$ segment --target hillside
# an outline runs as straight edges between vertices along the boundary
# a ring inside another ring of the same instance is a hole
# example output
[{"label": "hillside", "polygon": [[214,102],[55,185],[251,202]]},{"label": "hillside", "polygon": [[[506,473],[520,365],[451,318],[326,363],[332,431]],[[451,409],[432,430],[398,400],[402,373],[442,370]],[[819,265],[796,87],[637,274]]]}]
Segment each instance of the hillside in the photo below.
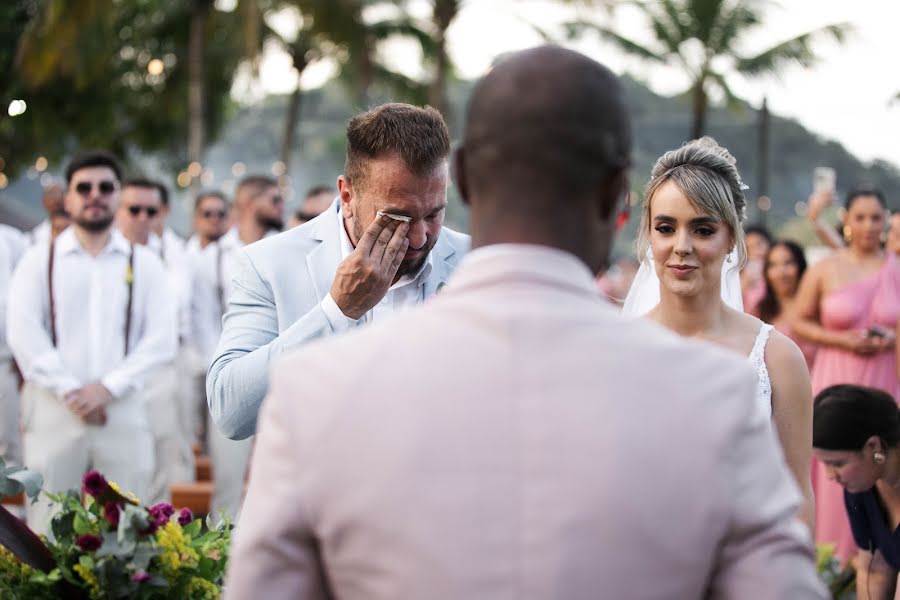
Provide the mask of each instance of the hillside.
[{"label": "hillside", "polygon": [[[795,203],[809,196],[813,169],[817,166],[831,166],[837,170],[839,191],[845,191],[858,182],[865,182],[882,188],[893,205],[900,208],[900,168],[884,162],[862,164],[837,142],[823,139],[792,120],[772,116],[770,123],[771,162],[769,194],[774,201],[768,222],[775,229],[793,217]],[[296,189],[295,203],[306,188],[320,183],[333,184],[343,167],[343,134],[346,121],[358,109],[348,103],[345,88],[335,82],[304,95],[293,163],[289,171]],[[209,149],[207,164],[216,174],[215,185],[228,189],[233,183],[230,166],[237,161],[245,162],[248,172],[269,172],[277,156],[282,135],[287,96],[272,96],[257,104],[237,109],[221,138]],[[689,132],[689,108],[684,100],[656,95],[638,81],[627,77],[623,79],[634,122],[635,139],[633,185],[635,192],[642,190],[653,163],[660,154],[683,143]],[[757,179],[756,156],[756,112],[748,107],[738,113],[715,107],[709,115],[709,133],[734,154],[745,182],[749,185],[748,196],[754,200],[749,220],[759,220],[755,205]],[[1,193],[0,197],[8,210],[34,221],[40,218],[37,180],[22,177]],[[458,138],[465,101],[472,86],[472,82],[456,82],[450,90],[454,109],[450,122],[454,138]],[[174,178],[162,159],[138,159],[131,161],[143,166],[143,170],[167,178],[174,188]],[[465,212],[456,199],[454,189],[447,220],[455,227],[465,229]],[[187,194],[180,194],[185,202],[177,210],[179,230],[187,225]],[[619,245],[620,250],[628,245],[624,235]],[[633,231],[637,219],[633,217],[628,229]]]}]

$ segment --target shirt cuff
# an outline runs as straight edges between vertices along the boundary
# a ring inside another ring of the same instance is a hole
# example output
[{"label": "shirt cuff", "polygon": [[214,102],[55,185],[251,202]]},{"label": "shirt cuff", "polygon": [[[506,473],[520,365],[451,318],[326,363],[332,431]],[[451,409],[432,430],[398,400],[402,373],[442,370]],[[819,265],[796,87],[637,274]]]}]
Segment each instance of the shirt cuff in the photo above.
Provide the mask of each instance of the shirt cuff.
[{"label": "shirt cuff", "polygon": [[122,377],[113,372],[101,378],[100,382],[110,393],[114,399],[119,399],[126,395],[131,389],[131,385],[128,379]]},{"label": "shirt cuff", "polygon": [[356,325],[358,321],[344,315],[334,300],[330,293],[320,302],[322,309],[334,333],[340,333]]}]

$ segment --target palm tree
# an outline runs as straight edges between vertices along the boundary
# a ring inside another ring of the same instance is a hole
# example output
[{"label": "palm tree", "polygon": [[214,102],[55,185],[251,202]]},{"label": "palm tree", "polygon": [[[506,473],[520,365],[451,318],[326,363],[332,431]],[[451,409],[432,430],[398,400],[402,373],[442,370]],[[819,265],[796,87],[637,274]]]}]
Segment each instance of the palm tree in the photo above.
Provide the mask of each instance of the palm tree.
[{"label": "palm tree", "polygon": [[690,96],[692,115],[692,137],[697,138],[704,134],[710,92],[717,89],[732,107],[738,103],[726,79],[734,72],[749,78],[778,73],[786,65],[795,63],[808,67],[818,60],[811,47],[817,40],[830,37],[842,43],[851,27],[845,23],[832,24],[792,37],[762,51],[748,55],[738,50],[746,36],[763,25],[761,2],[750,0],[659,0],[652,2],[636,2],[637,6],[646,18],[654,38],[652,45],[644,45],[605,26],[587,20],[568,24],[570,37],[578,36],[589,30],[596,32],[628,53],[655,64],[679,66],[689,76],[690,84],[686,94]]}]

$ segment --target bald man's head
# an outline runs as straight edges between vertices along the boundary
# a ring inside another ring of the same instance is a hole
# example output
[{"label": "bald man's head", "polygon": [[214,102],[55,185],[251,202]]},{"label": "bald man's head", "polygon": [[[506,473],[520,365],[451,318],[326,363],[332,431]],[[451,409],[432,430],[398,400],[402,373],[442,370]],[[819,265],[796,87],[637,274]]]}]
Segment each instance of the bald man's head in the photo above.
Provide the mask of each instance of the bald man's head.
[{"label": "bald man's head", "polygon": [[[457,160],[457,174],[462,197],[472,205],[472,230],[491,238],[491,230],[504,228],[506,237],[544,239],[549,245],[575,224],[584,236],[599,234],[578,224],[586,219],[600,223],[610,221],[627,191],[627,172],[631,149],[630,122],[622,90],[616,76],[601,64],[579,53],[554,46],[545,46],[511,54],[497,64],[477,85],[470,100],[462,145]],[[591,247],[578,253],[594,264],[600,259],[583,255],[599,251]]]},{"label": "bald man's head", "polygon": [[464,136],[468,184],[475,194],[484,189],[513,186],[526,190],[537,189],[578,196],[590,190],[611,173],[627,167],[631,149],[630,123],[621,87],[615,75],[605,67],[584,55],[555,46],[545,46],[512,54],[500,62],[477,85],[470,101]]}]

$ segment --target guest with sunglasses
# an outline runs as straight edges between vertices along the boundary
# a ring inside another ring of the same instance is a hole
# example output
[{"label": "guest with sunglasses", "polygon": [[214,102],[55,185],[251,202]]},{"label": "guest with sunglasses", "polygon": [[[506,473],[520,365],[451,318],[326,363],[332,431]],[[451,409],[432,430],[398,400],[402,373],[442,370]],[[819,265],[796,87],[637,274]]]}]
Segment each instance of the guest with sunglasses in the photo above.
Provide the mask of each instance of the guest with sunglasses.
[{"label": "guest with sunglasses", "polygon": [[[67,189],[64,204],[73,224],[48,245],[35,245],[26,251],[11,280],[7,310],[7,340],[26,380],[22,393],[25,464],[44,476],[44,489],[52,493],[79,488],[83,474],[90,469],[97,469],[128,491],[146,499],[153,468],[153,441],[146,412],[160,410],[156,405],[145,406],[138,394],[158,369],[175,358],[175,306],[166,273],[158,257],[141,245],[130,243],[112,223],[120,202],[119,183],[122,169],[110,154],[95,152],[76,156],[66,170]],[[47,533],[52,513],[45,498],[26,507],[30,527],[40,533]]]},{"label": "guest with sunglasses", "polygon": [[322,185],[317,185],[308,190],[301,205],[294,213],[289,221],[288,228],[293,228],[310,221],[327,210],[333,204],[337,194],[337,190],[331,187]]},{"label": "guest with sunglasses", "polygon": [[[191,282],[189,310],[190,314],[190,331],[188,337],[190,352],[188,364],[190,370],[189,378],[184,388],[190,395],[186,425],[192,436],[192,441],[203,441],[206,437],[205,433],[208,413],[205,389],[206,372],[212,351],[220,334],[224,287],[221,268],[222,248],[219,242],[230,226],[228,198],[221,190],[206,190],[199,193],[194,201],[193,222],[193,234],[186,243],[185,251]],[[209,260],[212,268],[204,271],[204,260]],[[199,282],[199,278],[209,278]]]},{"label": "guest with sunglasses", "polygon": [[135,178],[123,182],[121,194],[121,202],[116,217],[116,224],[124,236],[132,243],[143,245],[149,245],[154,220],[160,212],[162,207],[162,197],[161,184],[145,178]]},{"label": "guest with sunglasses", "polygon": [[[232,282],[237,268],[236,264],[245,247],[275,235],[283,228],[283,195],[277,180],[266,175],[249,175],[238,183],[234,197],[234,225],[226,234],[207,246],[195,261],[192,276],[192,315],[195,337],[204,366],[204,374],[212,361],[222,330],[222,321],[233,287]],[[206,425],[207,443],[212,466],[214,491],[211,503],[213,515],[223,511],[230,517],[237,517],[242,499],[245,478],[252,443],[251,439],[236,440],[228,439],[212,422],[207,408],[203,414],[208,420]],[[221,213],[214,208],[207,219],[206,214],[197,214],[201,207],[215,207],[207,197],[195,206],[195,223],[201,215],[204,222],[210,221],[220,227],[224,225]]]},{"label": "guest with sunglasses", "polygon": [[[183,344],[179,342],[179,360],[174,360],[164,367],[142,393],[145,403],[153,408],[150,412],[150,425],[154,438],[155,464],[152,482],[146,501],[153,504],[170,500],[171,483],[194,480],[195,467],[191,444],[193,440],[188,428],[184,426],[189,410],[186,405],[192,401],[183,391],[189,379],[187,370],[179,368],[185,361]],[[178,342],[186,341],[190,332],[190,282],[186,259],[179,243],[167,245],[156,231],[163,218],[165,208],[168,202],[168,190],[162,183],[148,178],[139,177],[126,180],[122,185],[121,200],[116,220],[118,227],[130,242],[147,247],[163,261],[178,308]]]}]

